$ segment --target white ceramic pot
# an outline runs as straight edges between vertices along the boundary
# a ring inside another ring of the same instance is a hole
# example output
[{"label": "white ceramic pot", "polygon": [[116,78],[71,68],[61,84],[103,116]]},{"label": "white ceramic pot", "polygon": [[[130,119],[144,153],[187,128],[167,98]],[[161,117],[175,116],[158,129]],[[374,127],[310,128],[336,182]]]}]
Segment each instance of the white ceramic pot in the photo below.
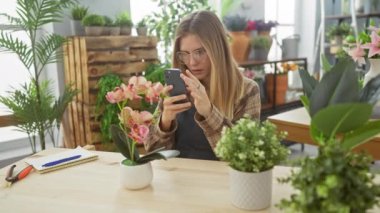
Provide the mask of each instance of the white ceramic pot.
[{"label": "white ceramic pot", "polygon": [[257,210],[264,209],[269,207],[271,203],[272,191],[272,169],[263,172],[257,173],[251,173],[238,171],[234,169],[230,168],[229,172],[230,180],[230,195],[232,204],[239,208],[247,210]]},{"label": "white ceramic pot", "polygon": [[140,165],[132,166],[128,166],[121,163],[120,164],[120,183],[122,187],[123,188],[133,190],[141,189],[147,187],[151,182],[153,177],[153,173],[151,164],[149,161],[148,163]]}]

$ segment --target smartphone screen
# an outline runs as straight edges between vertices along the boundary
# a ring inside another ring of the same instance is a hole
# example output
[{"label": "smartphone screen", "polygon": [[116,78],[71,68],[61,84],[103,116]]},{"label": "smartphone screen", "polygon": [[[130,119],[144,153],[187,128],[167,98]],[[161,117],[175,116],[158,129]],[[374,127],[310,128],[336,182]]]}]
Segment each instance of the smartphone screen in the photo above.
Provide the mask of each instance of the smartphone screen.
[{"label": "smartphone screen", "polygon": [[[181,72],[180,69],[174,68],[169,68],[171,69],[166,69],[164,73],[165,81],[167,85],[172,85],[173,87],[173,88],[170,92],[170,96],[176,96],[184,94],[187,94],[187,91],[186,86],[183,80],[180,76]],[[187,100],[183,100],[175,103],[183,103],[189,101]]]}]

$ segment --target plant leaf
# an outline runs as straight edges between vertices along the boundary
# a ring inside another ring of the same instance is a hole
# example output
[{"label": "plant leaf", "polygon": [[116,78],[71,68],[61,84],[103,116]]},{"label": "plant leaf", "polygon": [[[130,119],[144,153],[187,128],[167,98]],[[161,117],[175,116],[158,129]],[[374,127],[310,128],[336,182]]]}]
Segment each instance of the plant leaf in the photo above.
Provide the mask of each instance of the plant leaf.
[{"label": "plant leaf", "polygon": [[342,104],[332,105],[326,108],[321,110],[313,116],[311,123],[313,125],[320,131],[322,132],[325,137],[330,138],[335,136],[336,134],[343,133],[343,134],[356,129],[360,127],[368,121],[371,115],[372,111],[372,105],[364,103],[350,103],[348,104]]},{"label": "plant leaf", "polygon": [[[115,125],[111,125],[110,129],[112,137],[113,140],[116,146],[123,155],[128,159],[132,159],[130,154],[131,152],[130,148],[132,143],[129,139],[125,134],[123,130],[119,127]],[[140,159],[139,154],[137,150],[135,150],[134,154],[134,158],[136,162]]]},{"label": "plant leaf", "polygon": [[310,116],[310,102],[307,96],[306,95],[302,95],[301,94],[300,99],[303,105],[307,111]]},{"label": "plant leaf", "polygon": [[350,150],[360,145],[365,143],[373,137],[374,137],[380,133],[380,120],[375,120],[377,121],[371,121],[366,123],[366,124],[359,128],[353,131],[346,134],[343,141],[342,145],[345,149]]},{"label": "plant leaf", "polygon": [[326,73],[319,84],[317,84],[311,96],[310,101],[310,113],[312,117],[320,110],[330,105],[342,103],[353,102],[357,102],[359,99],[359,85],[357,73],[355,71],[355,63],[350,59],[341,59],[331,70],[331,71]]},{"label": "plant leaf", "polygon": [[374,78],[373,78],[367,83],[363,89],[360,94],[360,101],[362,102],[366,102],[372,104],[376,104],[380,99],[380,75],[379,75]]},{"label": "plant leaf", "polygon": [[310,75],[309,72],[303,69],[302,69],[299,71],[302,82],[304,92],[306,96],[307,96],[309,100],[311,96],[314,89],[318,82],[317,81],[317,80]]},{"label": "plant leaf", "polygon": [[163,159],[166,160],[166,159],[178,156],[180,152],[177,150],[164,150],[160,151],[154,152],[149,153],[146,155],[142,157],[136,161],[139,165],[140,164],[146,163],[153,160]]},{"label": "plant leaf", "polygon": [[324,54],[322,56],[321,54],[322,60],[322,66],[324,71],[327,72],[331,70],[332,66],[329,62]]}]

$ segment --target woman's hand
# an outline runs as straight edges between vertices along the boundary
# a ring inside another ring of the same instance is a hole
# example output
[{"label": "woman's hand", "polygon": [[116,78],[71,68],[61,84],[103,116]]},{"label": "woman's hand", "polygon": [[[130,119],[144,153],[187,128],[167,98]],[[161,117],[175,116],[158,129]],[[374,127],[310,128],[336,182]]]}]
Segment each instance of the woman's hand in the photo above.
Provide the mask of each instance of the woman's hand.
[{"label": "woman's hand", "polygon": [[[172,121],[175,119],[177,114],[187,110],[192,107],[191,106],[191,102],[188,101],[183,103],[176,103],[174,102],[187,100],[187,96],[184,94],[185,95],[171,96],[173,97],[168,96],[164,98],[163,103],[163,110],[161,118],[160,126],[163,131],[168,131],[170,130]],[[165,88],[167,92],[174,88],[171,84]]]},{"label": "woman's hand", "polygon": [[186,70],[186,75],[182,74],[181,73],[181,78],[184,80],[186,85],[187,85],[187,89],[193,99],[194,105],[198,113],[204,117],[207,117],[208,114],[211,113],[212,107],[211,103],[209,99],[205,88],[197,78],[188,70]]}]

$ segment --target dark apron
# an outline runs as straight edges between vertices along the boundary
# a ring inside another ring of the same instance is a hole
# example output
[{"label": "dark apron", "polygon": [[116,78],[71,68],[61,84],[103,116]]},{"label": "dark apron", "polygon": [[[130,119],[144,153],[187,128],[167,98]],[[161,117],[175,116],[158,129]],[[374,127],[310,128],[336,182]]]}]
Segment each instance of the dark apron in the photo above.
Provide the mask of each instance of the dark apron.
[{"label": "dark apron", "polygon": [[195,121],[194,116],[196,111],[195,107],[193,107],[177,115],[177,120],[178,128],[175,134],[175,149],[180,151],[179,157],[186,158],[200,159],[207,160],[218,160],[213,151],[206,137],[205,136],[203,131],[198,125]]}]

